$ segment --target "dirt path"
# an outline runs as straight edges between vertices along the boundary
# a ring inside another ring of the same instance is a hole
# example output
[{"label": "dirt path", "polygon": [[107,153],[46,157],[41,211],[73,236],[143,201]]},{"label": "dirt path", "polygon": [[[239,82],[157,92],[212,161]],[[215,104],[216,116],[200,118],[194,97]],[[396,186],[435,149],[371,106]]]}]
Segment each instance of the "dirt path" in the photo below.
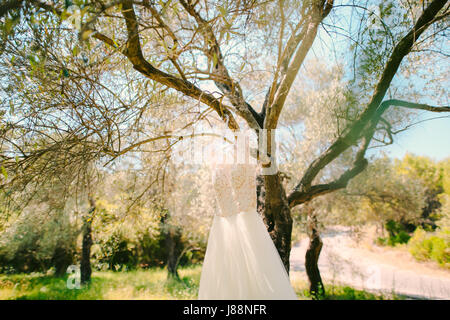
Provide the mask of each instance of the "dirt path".
[{"label": "dirt path", "polygon": [[[324,244],[319,261],[319,266],[323,279],[329,283],[341,283],[350,285],[356,288],[360,288],[400,294],[419,298],[450,299],[450,272],[440,268],[430,263],[417,263],[407,251],[390,248],[383,248],[371,246],[364,242],[357,245],[346,228],[335,227],[322,235]],[[291,253],[291,269],[296,275],[307,280],[304,265],[304,256],[308,243],[308,239],[303,239],[300,243],[293,247]]]}]

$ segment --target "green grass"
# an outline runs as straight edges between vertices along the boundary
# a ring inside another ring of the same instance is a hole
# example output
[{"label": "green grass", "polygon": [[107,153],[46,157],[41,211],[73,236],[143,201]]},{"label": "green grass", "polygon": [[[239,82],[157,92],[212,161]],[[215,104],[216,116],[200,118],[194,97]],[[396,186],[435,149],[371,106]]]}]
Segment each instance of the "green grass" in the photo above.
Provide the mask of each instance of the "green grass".
[{"label": "green grass", "polygon": [[402,300],[401,297],[394,294],[389,294],[373,293],[361,290],[359,290],[346,286],[325,286],[326,290],[326,295],[324,299],[331,300]]},{"label": "green grass", "polygon": [[[94,272],[90,284],[79,289],[67,289],[67,276],[59,278],[38,273],[26,274],[0,275],[0,300],[12,299],[53,300],[70,300],[74,299],[89,300],[103,299],[107,300],[136,299],[157,299],[161,300],[172,299],[197,299],[198,286],[201,272],[201,266],[179,268],[180,280],[167,278],[167,270],[157,268],[145,270],[137,270],[125,272],[114,272],[110,271]],[[391,298],[381,295],[377,295],[348,287],[334,286],[326,286],[327,295],[324,299],[349,300],[377,300]],[[300,299],[310,299],[307,290],[307,282],[299,280],[295,280],[293,285]]]},{"label": "green grass", "polygon": [[[319,299],[324,300],[399,300],[404,299],[396,294],[380,293],[374,293],[362,290],[359,290],[345,285],[329,284],[325,283],[325,295]],[[296,292],[298,297],[303,300],[312,299],[310,294],[308,290],[308,283],[304,280],[300,280],[294,276],[294,280],[291,280],[293,286]],[[291,276],[295,273],[292,271]]]},{"label": "green grass", "polygon": [[79,289],[67,289],[67,277],[58,278],[37,273],[32,274],[0,275],[0,300],[11,299],[22,299],[69,300],[75,299],[88,300],[104,299],[108,300],[129,299],[196,299],[201,268],[199,265],[195,267],[183,268],[179,271],[180,277],[180,281],[167,278],[167,271],[163,269],[138,270],[125,272],[114,272],[110,271],[94,272],[90,284]]}]

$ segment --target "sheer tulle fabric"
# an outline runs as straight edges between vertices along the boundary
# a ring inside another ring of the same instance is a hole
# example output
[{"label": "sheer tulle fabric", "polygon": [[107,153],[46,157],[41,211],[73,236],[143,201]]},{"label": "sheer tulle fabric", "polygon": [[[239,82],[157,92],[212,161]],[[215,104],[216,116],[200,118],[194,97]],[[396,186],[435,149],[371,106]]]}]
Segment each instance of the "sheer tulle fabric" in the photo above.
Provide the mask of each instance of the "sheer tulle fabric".
[{"label": "sheer tulle fabric", "polygon": [[256,165],[246,164],[234,164],[217,166],[214,170],[213,181],[219,209],[214,217],[209,236],[208,244],[202,270],[198,299],[232,300],[255,300],[298,299],[290,283],[289,278],[279,255],[262,219],[256,211]]},{"label": "sheer tulle fabric", "polygon": [[245,212],[225,217],[215,216],[211,227],[208,245],[200,281],[199,299],[264,299],[268,300],[285,299],[297,299],[281,260],[261,218],[255,211]]}]

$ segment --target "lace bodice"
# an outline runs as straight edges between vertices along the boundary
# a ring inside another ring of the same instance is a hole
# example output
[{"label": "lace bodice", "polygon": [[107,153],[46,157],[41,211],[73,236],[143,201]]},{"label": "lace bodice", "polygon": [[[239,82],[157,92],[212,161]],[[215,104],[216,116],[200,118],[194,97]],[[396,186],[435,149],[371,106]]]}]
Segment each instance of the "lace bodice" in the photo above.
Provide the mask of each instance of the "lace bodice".
[{"label": "lace bodice", "polygon": [[256,165],[250,164],[223,164],[218,166],[214,169],[213,182],[218,203],[220,210],[219,215],[223,216],[227,216],[239,213],[240,212],[247,212],[252,210],[256,210]]}]

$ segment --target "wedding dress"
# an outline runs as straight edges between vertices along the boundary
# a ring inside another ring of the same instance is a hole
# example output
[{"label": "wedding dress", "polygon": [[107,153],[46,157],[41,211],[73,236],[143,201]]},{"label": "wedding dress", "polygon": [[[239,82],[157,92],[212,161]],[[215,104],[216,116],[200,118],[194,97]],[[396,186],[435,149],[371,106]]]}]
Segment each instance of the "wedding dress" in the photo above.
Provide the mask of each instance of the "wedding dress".
[{"label": "wedding dress", "polygon": [[213,182],[220,211],[215,214],[211,228],[200,280],[199,299],[222,300],[274,300],[281,299],[285,300],[298,299],[290,283],[289,278],[276,248],[266,228],[262,219],[256,211],[256,165],[246,164],[227,164],[218,166],[215,170],[213,177]]}]

